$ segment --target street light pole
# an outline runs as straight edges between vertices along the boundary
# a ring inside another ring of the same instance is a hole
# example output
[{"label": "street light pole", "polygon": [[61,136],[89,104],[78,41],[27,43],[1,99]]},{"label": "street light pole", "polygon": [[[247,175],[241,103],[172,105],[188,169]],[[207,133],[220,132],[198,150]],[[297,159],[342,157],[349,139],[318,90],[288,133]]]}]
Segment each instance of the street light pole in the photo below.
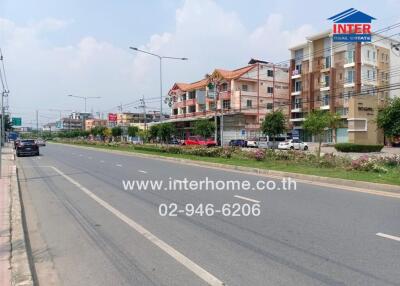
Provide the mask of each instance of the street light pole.
[{"label": "street light pole", "polygon": [[181,60],[183,61],[188,60],[188,58],[182,57],[183,58],[175,57],[163,56],[153,53],[142,50],[135,47],[129,47],[129,48],[138,52],[144,53],[158,58],[159,60],[159,64],[160,84],[160,123],[163,119],[162,107],[163,105],[163,100],[162,75],[162,60],[165,59]]}]

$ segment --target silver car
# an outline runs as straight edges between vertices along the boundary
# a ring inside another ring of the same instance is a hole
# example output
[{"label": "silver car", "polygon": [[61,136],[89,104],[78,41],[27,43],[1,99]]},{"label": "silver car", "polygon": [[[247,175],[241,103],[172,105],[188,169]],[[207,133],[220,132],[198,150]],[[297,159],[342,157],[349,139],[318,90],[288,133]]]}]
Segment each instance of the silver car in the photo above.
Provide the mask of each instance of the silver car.
[{"label": "silver car", "polygon": [[280,142],[278,146],[278,149],[285,150],[308,150],[308,144],[298,139],[292,139],[282,142]]}]

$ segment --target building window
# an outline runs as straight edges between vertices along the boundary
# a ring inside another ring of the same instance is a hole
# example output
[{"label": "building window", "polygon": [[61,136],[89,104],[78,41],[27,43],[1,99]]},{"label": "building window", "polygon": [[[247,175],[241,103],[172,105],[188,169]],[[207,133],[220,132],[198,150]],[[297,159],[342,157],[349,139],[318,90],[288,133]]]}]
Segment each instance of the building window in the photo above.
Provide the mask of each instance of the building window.
[{"label": "building window", "polygon": [[209,103],[209,110],[215,110],[215,104],[216,103],[213,102]]},{"label": "building window", "polygon": [[273,104],[271,103],[267,103],[267,109],[272,109],[273,108]]},{"label": "building window", "polygon": [[273,87],[267,87],[267,93],[273,93]]},{"label": "building window", "polygon": [[250,107],[251,109],[252,105],[252,100],[247,100],[246,103],[246,107]]},{"label": "building window", "polygon": [[230,109],[230,100],[223,100],[223,109]]},{"label": "building window", "polygon": [[227,91],[228,89],[228,84],[227,83],[223,83],[221,86],[221,91]]},{"label": "building window", "polygon": [[273,77],[273,70],[268,70],[267,73],[268,78],[269,77]]},{"label": "building window", "polygon": [[248,91],[248,85],[244,84],[242,86],[242,91]]},{"label": "building window", "polygon": [[373,51],[373,60],[377,59],[376,58],[376,53],[377,52]]},{"label": "building window", "polygon": [[370,50],[367,50],[367,58],[370,59]]}]

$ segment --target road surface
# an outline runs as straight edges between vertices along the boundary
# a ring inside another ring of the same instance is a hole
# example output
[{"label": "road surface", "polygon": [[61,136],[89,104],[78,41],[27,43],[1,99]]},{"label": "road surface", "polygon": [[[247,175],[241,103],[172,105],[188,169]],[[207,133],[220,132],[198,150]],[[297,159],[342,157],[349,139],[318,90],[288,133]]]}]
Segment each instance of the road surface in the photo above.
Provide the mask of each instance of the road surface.
[{"label": "road surface", "polygon": [[[400,235],[400,199],[297,182],[297,190],[264,191],[216,190],[189,191],[175,190],[124,190],[122,180],[167,180],[176,179],[201,180],[207,177],[211,180],[247,180],[252,184],[270,178],[236,172],[182,164],[155,159],[116,154],[64,145],[51,144],[41,149],[41,156],[18,158],[19,176],[27,220],[29,237],[38,284],[43,285],[288,285],[400,285],[400,241],[396,240]],[[258,204],[261,211],[259,216],[226,216],[220,213],[211,216],[187,215],[181,212],[175,216],[160,216],[159,204],[176,204],[178,209],[184,209],[186,204],[213,204],[217,210],[224,204]],[[274,179],[278,186],[280,180]]]}]

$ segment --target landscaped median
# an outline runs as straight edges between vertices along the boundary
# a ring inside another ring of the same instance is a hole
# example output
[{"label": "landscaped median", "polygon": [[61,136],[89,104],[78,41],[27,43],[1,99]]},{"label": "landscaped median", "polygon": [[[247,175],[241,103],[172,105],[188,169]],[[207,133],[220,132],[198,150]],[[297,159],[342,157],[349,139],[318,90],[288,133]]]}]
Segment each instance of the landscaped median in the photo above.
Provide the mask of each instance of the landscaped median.
[{"label": "landscaped median", "polygon": [[225,147],[207,148],[178,146],[156,145],[135,145],[117,142],[106,143],[94,141],[76,140],[59,140],[55,142],[106,149],[156,155],[163,157],[169,157],[222,164],[264,169],[287,172],[319,176],[385,184],[400,185],[400,155],[394,155],[391,157],[369,156],[363,156],[353,161],[350,157],[331,154],[324,154],[319,160],[315,154],[299,151],[264,150],[264,149],[243,150],[239,148]]}]

